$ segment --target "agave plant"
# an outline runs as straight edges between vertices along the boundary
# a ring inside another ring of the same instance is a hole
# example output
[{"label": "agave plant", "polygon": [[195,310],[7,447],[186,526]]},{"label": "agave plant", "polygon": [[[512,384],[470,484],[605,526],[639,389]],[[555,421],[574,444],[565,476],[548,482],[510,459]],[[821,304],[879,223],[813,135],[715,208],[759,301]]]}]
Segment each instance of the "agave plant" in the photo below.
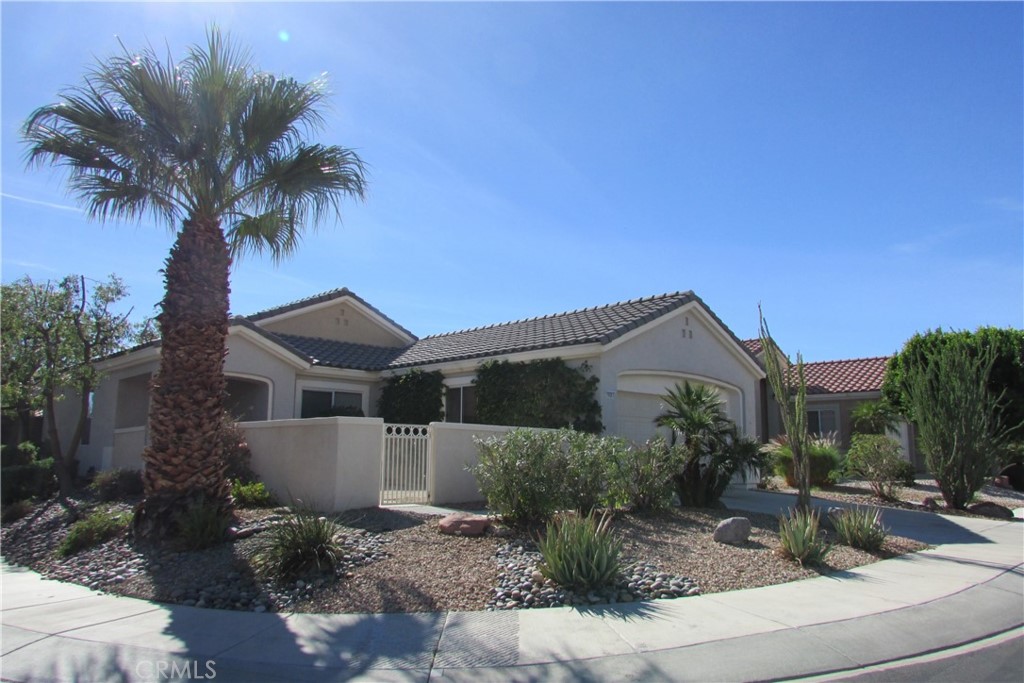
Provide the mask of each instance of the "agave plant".
[{"label": "agave plant", "polygon": [[824,541],[819,533],[820,525],[820,517],[817,510],[805,511],[796,508],[787,516],[779,516],[779,531],[782,551],[785,556],[798,562],[802,565],[811,564],[821,564],[831,549],[831,545]]},{"label": "agave plant", "polygon": [[537,542],[544,561],[540,568],[542,574],[560,586],[579,591],[586,591],[614,584],[620,572],[619,558],[623,543],[613,535],[610,528],[611,516],[606,511],[599,520],[592,514],[585,517],[567,516],[548,524],[545,535]]}]

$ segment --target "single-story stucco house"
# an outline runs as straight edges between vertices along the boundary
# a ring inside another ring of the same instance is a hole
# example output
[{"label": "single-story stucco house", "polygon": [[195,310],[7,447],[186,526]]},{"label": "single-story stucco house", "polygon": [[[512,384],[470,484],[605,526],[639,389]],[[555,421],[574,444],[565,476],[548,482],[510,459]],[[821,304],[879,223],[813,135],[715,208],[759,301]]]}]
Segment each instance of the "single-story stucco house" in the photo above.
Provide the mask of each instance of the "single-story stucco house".
[{"label": "single-story stucco house", "polygon": [[[746,436],[764,436],[761,380],[766,376],[758,360],[703,301],[690,290],[434,336],[421,339],[345,287],[230,321],[225,370],[228,378],[229,408],[240,421],[286,420],[322,414],[323,407],[353,407],[372,418],[385,377],[415,368],[440,371],[446,380],[446,421],[469,423],[474,422],[474,378],[480,364],[487,360],[525,361],[558,356],[571,365],[586,363],[599,380],[598,397],[606,432],[641,442],[655,434],[654,419],[662,410],[660,397],[674,384],[689,380],[718,388],[728,414]],[[82,468],[140,467],[139,455],[147,439],[148,384],[159,363],[160,345],[156,342],[108,357],[98,364],[104,376],[95,391],[89,441],[79,450]]]}]

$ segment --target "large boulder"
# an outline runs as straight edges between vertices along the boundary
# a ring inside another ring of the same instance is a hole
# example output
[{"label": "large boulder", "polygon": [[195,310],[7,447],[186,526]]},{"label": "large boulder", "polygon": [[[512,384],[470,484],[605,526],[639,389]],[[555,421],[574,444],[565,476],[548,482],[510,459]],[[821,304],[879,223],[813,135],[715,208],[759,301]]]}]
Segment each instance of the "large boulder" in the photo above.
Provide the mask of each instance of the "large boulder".
[{"label": "large boulder", "polygon": [[713,540],[720,543],[731,544],[735,545],[744,543],[748,540],[751,530],[751,523],[749,519],[744,517],[733,517],[724,520],[718,524],[713,535]]},{"label": "large boulder", "polygon": [[1014,519],[1013,511],[1008,508],[998,504],[990,502],[980,502],[966,506],[967,510],[973,513],[990,517],[1006,519]]},{"label": "large boulder", "polygon": [[440,532],[449,535],[472,536],[479,536],[483,535],[491,524],[491,520],[487,516],[468,513],[466,512],[456,512],[441,519],[438,524]]}]

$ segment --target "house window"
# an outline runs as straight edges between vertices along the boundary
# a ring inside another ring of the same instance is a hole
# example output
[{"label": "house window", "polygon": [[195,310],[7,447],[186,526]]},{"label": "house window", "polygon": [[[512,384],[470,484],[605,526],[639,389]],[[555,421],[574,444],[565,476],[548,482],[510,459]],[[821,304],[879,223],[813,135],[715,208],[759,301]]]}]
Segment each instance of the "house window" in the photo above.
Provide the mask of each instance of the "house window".
[{"label": "house window", "polygon": [[834,409],[809,409],[807,412],[807,427],[810,434],[821,436],[829,433],[838,431],[838,426],[836,412]]},{"label": "house window", "polygon": [[446,408],[445,421],[455,423],[477,423],[476,408],[475,386],[469,386],[449,388],[446,393]]},{"label": "house window", "polygon": [[337,416],[363,416],[362,405],[362,394],[353,392],[314,390],[302,390],[301,418]]}]

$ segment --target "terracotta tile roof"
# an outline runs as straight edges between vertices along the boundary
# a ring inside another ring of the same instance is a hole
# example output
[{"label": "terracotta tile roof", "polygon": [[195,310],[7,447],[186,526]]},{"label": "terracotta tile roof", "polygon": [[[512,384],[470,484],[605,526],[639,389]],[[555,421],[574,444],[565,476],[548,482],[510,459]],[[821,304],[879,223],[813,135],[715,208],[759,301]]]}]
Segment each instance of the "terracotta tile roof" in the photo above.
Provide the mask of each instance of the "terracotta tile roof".
[{"label": "terracotta tile roof", "polygon": [[763,346],[760,338],[756,338],[752,339],[742,340],[742,344],[754,357],[761,353]]},{"label": "terracotta tile roof", "polygon": [[889,356],[847,360],[804,363],[804,369],[808,394],[852,393],[859,392],[880,391],[885,370]]}]

